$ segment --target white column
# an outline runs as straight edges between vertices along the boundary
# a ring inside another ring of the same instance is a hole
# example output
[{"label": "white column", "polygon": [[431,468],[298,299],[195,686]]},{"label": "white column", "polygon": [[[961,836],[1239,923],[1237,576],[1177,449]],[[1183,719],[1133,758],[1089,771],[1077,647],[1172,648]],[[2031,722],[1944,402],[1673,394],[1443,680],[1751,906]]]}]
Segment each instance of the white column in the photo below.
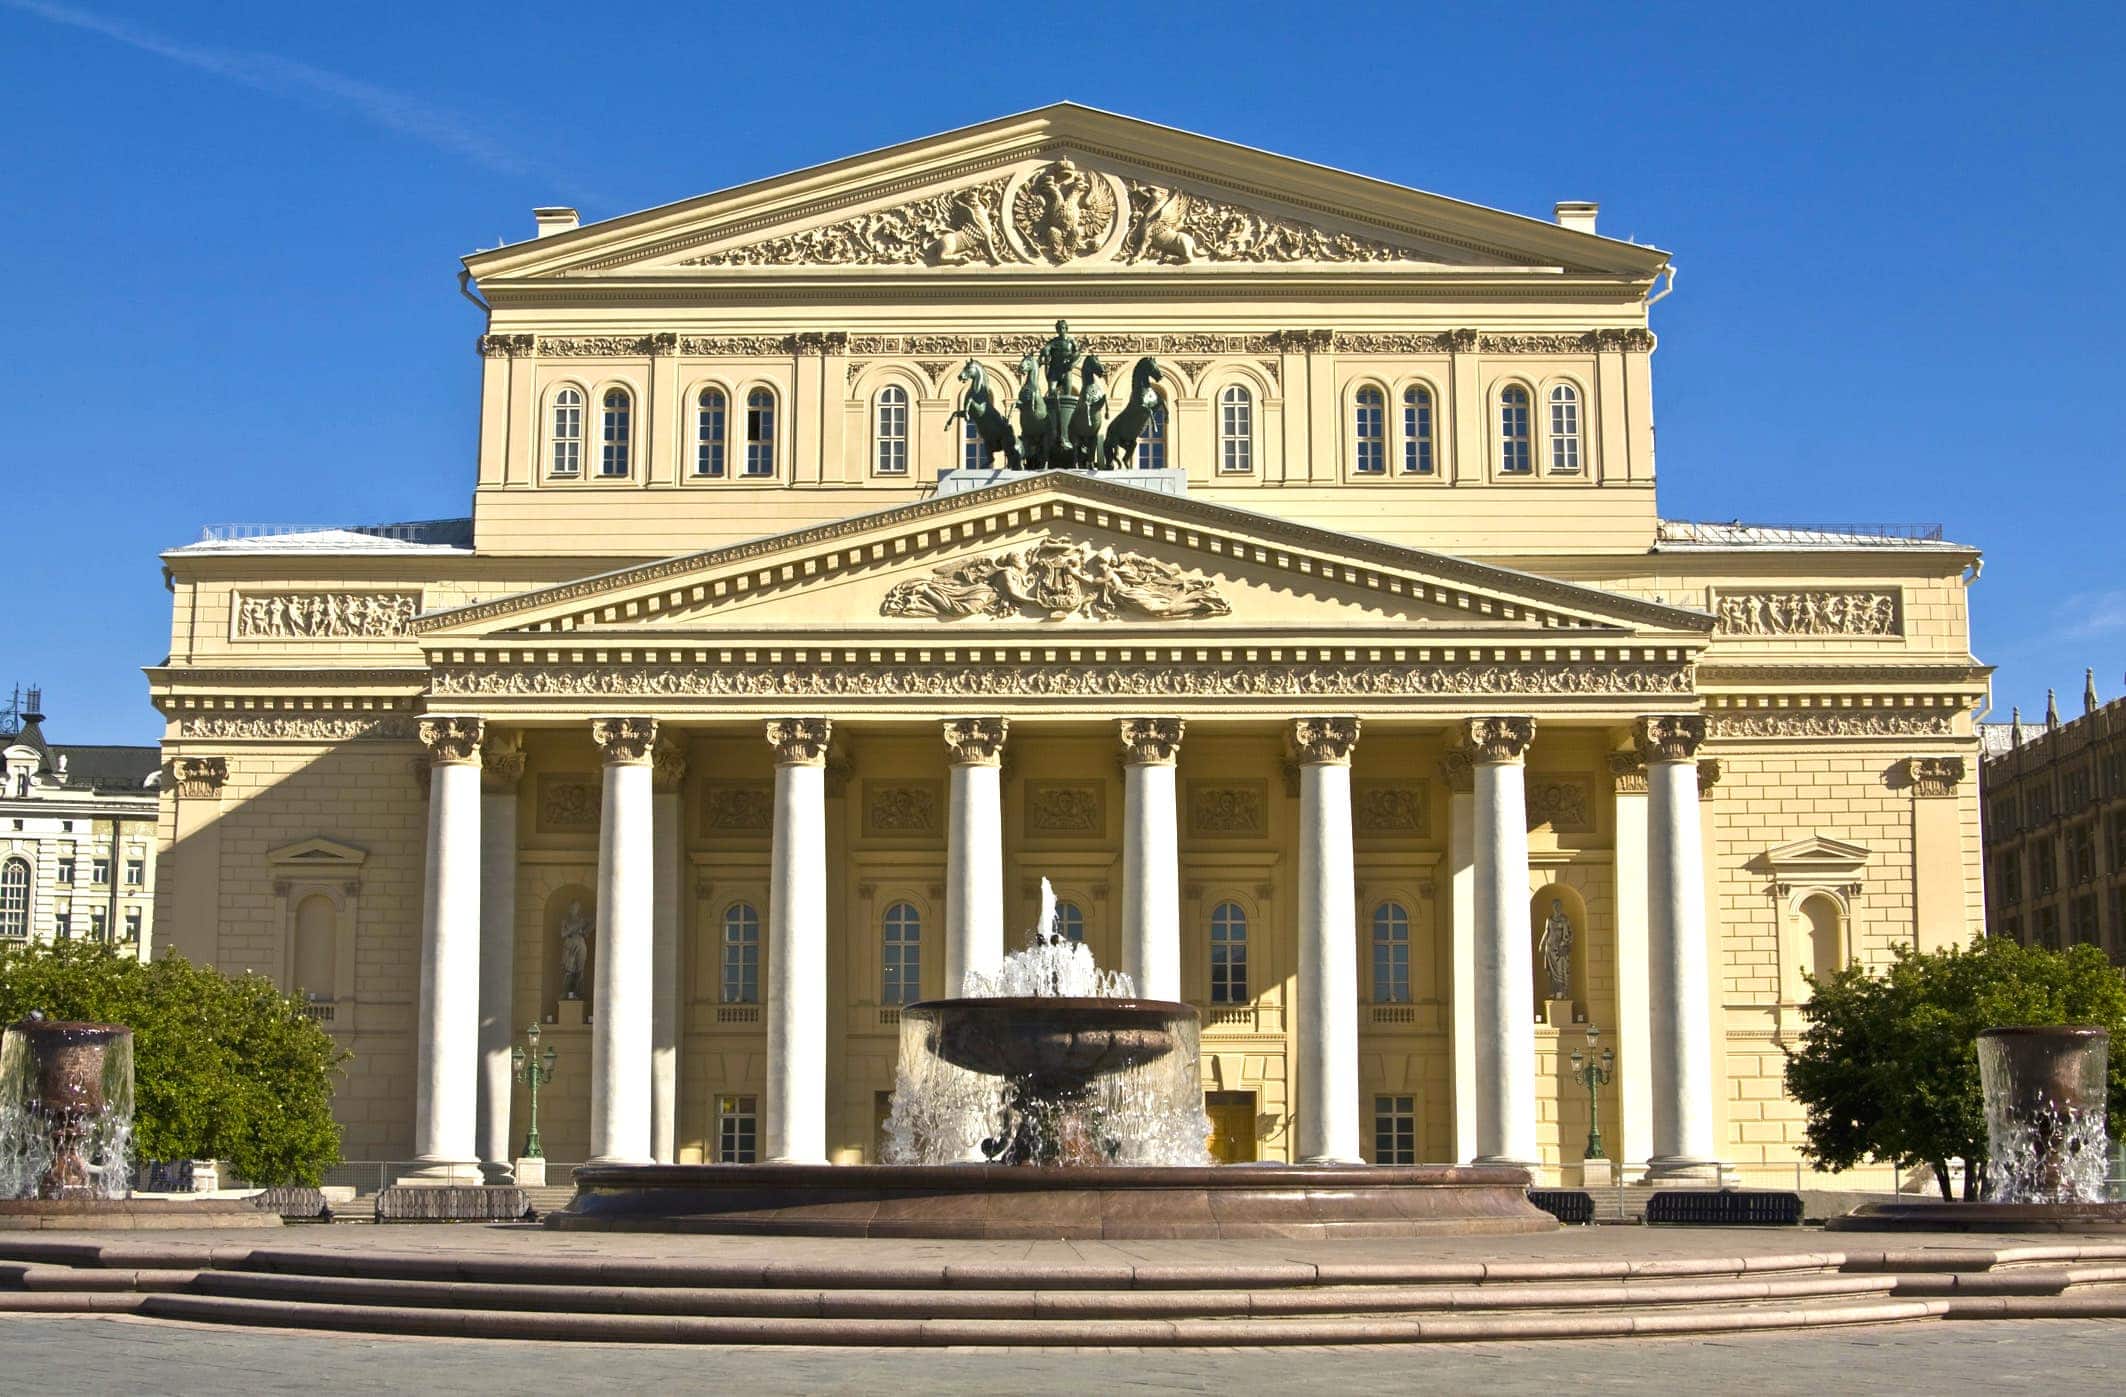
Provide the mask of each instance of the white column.
[{"label": "white column", "polygon": [[658,1163],[675,1163],[681,982],[680,942],[683,830],[681,786],[685,772],[685,752],[678,742],[660,740],[652,751],[653,897],[652,994],[650,1068],[650,1111],[651,1157]]},{"label": "white column", "polygon": [[413,1180],[475,1182],[480,990],[480,741],[485,723],[477,717],[424,717],[418,731],[430,759],[430,801],[417,1012],[417,1055],[414,1151],[420,1166]]},{"label": "white column", "polygon": [[514,735],[490,734],[482,749],[480,940],[476,1145],[485,1181],[496,1183],[514,1182],[513,1150],[510,1142],[514,988],[517,857],[517,786],[526,758]]},{"label": "white column", "polygon": [[1001,793],[1001,755],[1009,724],[1002,718],[957,718],[943,722],[943,735],[950,761],[949,818],[946,893],[945,994],[959,996],[968,972],[994,973],[1004,957],[1003,848]]},{"label": "white column", "polygon": [[825,810],[825,759],[832,726],[824,717],[769,720],[765,734],[777,757],[767,955],[765,1160],[774,1163],[826,1164],[826,984],[827,972]]},{"label": "white column", "polygon": [[1354,875],[1350,794],[1350,755],[1360,732],[1356,717],[1294,719],[1289,737],[1301,770],[1298,914],[1299,965],[1295,1001],[1297,1057],[1297,1143],[1300,1162],[1357,1162],[1362,1159],[1358,1072],[1358,995]]},{"label": "white column", "polygon": [[1652,1154],[1652,1107],[1650,977],[1647,936],[1648,846],[1647,769],[1635,752],[1616,752],[1609,757],[1614,787],[1614,874],[1618,1021],[1614,1032],[1619,1119],[1613,1157],[1617,1161],[1641,1162]]},{"label": "white column", "polygon": [[1119,735],[1124,757],[1125,803],[1123,847],[1122,966],[1141,998],[1172,1001],[1182,999],[1179,924],[1179,868],[1176,760],[1185,725],[1181,719],[1148,717],[1121,720]]},{"label": "white column", "polygon": [[650,1056],[653,976],[654,848],[650,759],[656,733],[655,720],[631,716],[593,720],[592,733],[605,758],[599,848],[591,1067],[591,1163],[650,1163]]},{"label": "white column", "polygon": [[1479,1103],[1477,1088],[1478,1027],[1476,1017],[1475,942],[1474,767],[1466,749],[1451,747],[1441,763],[1441,775],[1449,790],[1448,899],[1452,1004],[1452,1060],[1454,1103],[1454,1158],[1460,1162],[1470,1162],[1478,1155]]},{"label": "white column", "polygon": [[1652,1151],[1649,1161],[1649,1178],[1718,1179],[1719,1165],[1714,1108],[1717,1077],[1711,1022],[1702,845],[1696,753],[1705,733],[1705,720],[1696,714],[1641,717],[1633,735],[1648,772],[1648,943],[1651,1009]]},{"label": "white column", "polygon": [[1533,718],[1508,716],[1468,719],[1464,734],[1474,766],[1474,893],[1477,1161],[1531,1166],[1537,1163],[1534,1009],[1528,856],[1523,757],[1535,731]]}]

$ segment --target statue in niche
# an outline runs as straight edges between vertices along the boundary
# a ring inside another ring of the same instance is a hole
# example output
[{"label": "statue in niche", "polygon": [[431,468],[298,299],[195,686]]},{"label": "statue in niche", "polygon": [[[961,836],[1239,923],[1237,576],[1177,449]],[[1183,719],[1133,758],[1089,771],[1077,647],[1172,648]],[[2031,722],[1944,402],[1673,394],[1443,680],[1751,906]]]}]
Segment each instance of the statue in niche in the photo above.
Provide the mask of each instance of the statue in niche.
[{"label": "statue in niche", "polygon": [[560,931],[561,950],[562,999],[567,1000],[580,1000],[592,926],[579,901],[572,901]]},{"label": "statue in niche", "polygon": [[1574,935],[1570,920],[1563,908],[1561,899],[1553,898],[1551,912],[1544,925],[1538,946],[1548,981],[1551,1000],[1563,1000],[1570,997],[1571,959]]}]

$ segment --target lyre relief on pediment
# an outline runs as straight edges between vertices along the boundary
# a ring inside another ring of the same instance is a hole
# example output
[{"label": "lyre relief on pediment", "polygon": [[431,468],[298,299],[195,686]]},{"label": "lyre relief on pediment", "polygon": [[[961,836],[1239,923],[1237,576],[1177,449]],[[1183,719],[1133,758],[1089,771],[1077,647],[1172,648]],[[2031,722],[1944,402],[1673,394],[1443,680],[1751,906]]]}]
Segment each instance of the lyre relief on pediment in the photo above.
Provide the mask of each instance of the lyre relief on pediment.
[{"label": "lyre relief on pediment", "polygon": [[1045,538],[1013,548],[941,565],[926,576],[897,583],[881,602],[880,615],[891,617],[929,616],[948,621],[978,615],[996,618],[1044,617],[1049,620],[1174,619],[1210,618],[1228,615],[1231,607],[1209,580],[1189,575],[1174,565],[1142,554],[1054,538]]}]

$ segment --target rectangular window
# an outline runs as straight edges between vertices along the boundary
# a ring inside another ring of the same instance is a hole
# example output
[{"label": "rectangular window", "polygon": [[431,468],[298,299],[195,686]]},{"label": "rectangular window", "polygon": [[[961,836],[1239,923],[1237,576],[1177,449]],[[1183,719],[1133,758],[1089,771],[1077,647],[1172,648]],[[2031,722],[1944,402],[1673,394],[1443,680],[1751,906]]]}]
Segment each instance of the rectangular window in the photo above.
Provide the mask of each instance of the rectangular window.
[{"label": "rectangular window", "polygon": [[2014,904],[2022,901],[2022,883],[2019,857],[2014,850],[2002,852],[1997,861],[1998,898],[2005,904]]},{"label": "rectangular window", "polygon": [[1429,475],[1434,472],[1433,407],[1430,391],[1413,389],[1406,393],[1404,400],[1403,470],[1406,475]]},{"label": "rectangular window", "polygon": [[2108,818],[2109,837],[2111,852],[2110,865],[2115,873],[2126,869],[2126,812],[2112,814]]},{"label": "rectangular window", "polygon": [[54,913],[54,933],[56,940],[71,940],[72,931],[71,906],[61,906]]},{"label": "rectangular window", "polygon": [[2094,892],[2074,898],[2070,907],[2070,922],[2073,944],[2099,945],[2101,939],[2098,917],[2098,902]]},{"label": "rectangular window", "polygon": [[1151,408],[1151,416],[1139,438],[1136,455],[1136,468],[1142,470],[1164,470],[1167,464],[1165,433],[1166,409],[1162,401]]},{"label": "rectangular window", "polygon": [[757,1130],[758,1122],[757,1097],[750,1095],[722,1095],[718,1101],[717,1163],[750,1164],[757,1162]]},{"label": "rectangular window", "polygon": [[1385,448],[1384,405],[1382,396],[1377,390],[1365,389],[1357,397],[1354,423],[1356,436],[1355,470],[1358,474],[1381,475],[1385,473]]},{"label": "rectangular window", "polygon": [[705,478],[723,478],[726,470],[726,404],[721,392],[710,391],[702,394],[698,402],[696,475]]},{"label": "rectangular window", "polygon": [[2022,923],[2020,917],[2009,917],[2002,923],[2001,934],[2007,939],[2021,943],[2023,939]]},{"label": "rectangular window", "polygon": [[124,926],[125,936],[128,941],[137,942],[140,938],[143,922],[143,914],[140,908],[127,908],[124,913]]},{"label": "rectangular window", "polygon": [[1414,1097],[1406,1095],[1380,1095],[1375,1097],[1375,1146],[1373,1163],[1380,1165],[1412,1165],[1417,1164]]},{"label": "rectangular window", "polygon": [[2072,828],[2068,833],[2067,841],[2070,881],[2078,884],[2094,880],[2097,875],[2095,829],[2092,821]]},{"label": "rectangular window", "polygon": [[94,907],[90,913],[90,932],[92,939],[100,941],[107,939],[108,922],[107,910],[102,907]]},{"label": "rectangular window", "polygon": [[2054,950],[2060,949],[2060,931],[2057,907],[2047,905],[2037,908],[2034,919],[2035,944]]},{"label": "rectangular window", "polygon": [[757,915],[749,905],[731,910],[726,916],[722,971],[722,1002],[729,1004],[750,1004],[758,1002],[759,926]]},{"label": "rectangular window", "polygon": [[1247,390],[1236,386],[1225,389],[1220,399],[1220,472],[1226,474],[1244,474],[1252,471],[1252,399]]},{"label": "rectangular window", "polygon": [[2037,895],[2042,896],[2055,892],[2057,885],[2057,872],[2052,839],[2048,837],[2034,842],[2029,851],[2031,862],[2031,882]]},{"label": "rectangular window", "polygon": [[1552,391],[1550,402],[1550,423],[1551,469],[1553,473],[1577,473],[1580,468],[1579,413],[1577,394],[1568,389],[1560,388]]},{"label": "rectangular window", "polygon": [[92,858],[91,875],[91,885],[101,886],[109,884],[111,873],[110,858],[106,855],[97,855]]},{"label": "rectangular window", "polygon": [[775,412],[772,397],[765,392],[757,391],[749,395],[746,414],[747,425],[745,475],[754,478],[773,476],[774,472]]},{"label": "rectangular window", "polygon": [[1213,1004],[1244,1004],[1250,1001],[1247,955],[1247,923],[1244,915],[1236,905],[1229,903],[1220,906],[1213,914],[1210,943],[1210,997]]},{"label": "rectangular window", "polygon": [[[964,423],[963,438],[962,467],[968,470],[981,470],[987,468],[989,461],[974,422],[970,419]],[[905,450],[900,473],[906,473]]]},{"label": "rectangular window", "polygon": [[138,888],[144,884],[145,860],[140,857],[127,858],[124,868],[124,886]]},{"label": "rectangular window", "polygon": [[76,863],[73,856],[69,855],[58,859],[56,866],[56,882],[62,886],[70,886],[75,882],[76,870]]}]

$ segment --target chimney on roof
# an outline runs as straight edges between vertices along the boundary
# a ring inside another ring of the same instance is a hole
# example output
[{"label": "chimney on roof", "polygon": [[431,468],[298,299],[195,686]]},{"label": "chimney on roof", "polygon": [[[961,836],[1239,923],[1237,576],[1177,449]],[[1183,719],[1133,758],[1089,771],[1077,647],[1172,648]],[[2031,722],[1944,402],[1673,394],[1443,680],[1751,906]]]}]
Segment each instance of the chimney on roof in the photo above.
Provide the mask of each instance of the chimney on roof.
[{"label": "chimney on roof", "polygon": [[535,208],[533,212],[537,231],[535,236],[543,237],[575,230],[581,225],[578,211],[573,207],[550,206]]},{"label": "chimney on roof", "polygon": [[20,716],[24,723],[36,723],[42,720],[41,686],[32,686],[26,690],[26,697]]},{"label": "chimney on roof", "polygon": [[2099,706],[2099,701],[2094,679],[2094,673],[2093,668],[2085,669],[2085,687],[2084,698],[2085,714],[2096,712]]},{"label": "chimney on roof", "polygon": [[1557,224],[1568,229],[1589,234],[1595,234],[1600,204],[1590,201],[1561,201],[1554,205],[1554,216]]}]

